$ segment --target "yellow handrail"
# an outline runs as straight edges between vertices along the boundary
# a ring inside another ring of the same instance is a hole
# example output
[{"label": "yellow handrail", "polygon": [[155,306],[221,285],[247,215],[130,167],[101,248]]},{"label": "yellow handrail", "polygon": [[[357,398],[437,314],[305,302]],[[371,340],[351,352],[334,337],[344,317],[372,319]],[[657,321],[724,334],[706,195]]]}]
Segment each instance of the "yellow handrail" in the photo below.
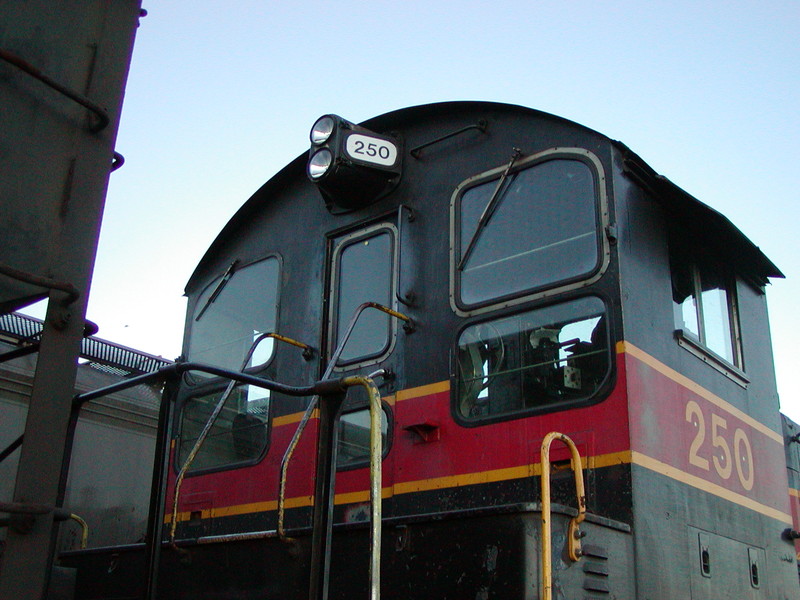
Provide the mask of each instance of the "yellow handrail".
[{"label": "yellow handrail", "polygon": [[[288,475],[288,466],[298,443],[313,412],[316,408],[319,398],[315,395],[311,400],[285,452],[281,462],[281,468],[279,480],[277,533],[280,539],[285,542],[294,541],[286,533],[284,524],[285,520],[285,498]],[[400,320],[404,321],[408,332],[413,331],[413,322],[410,317],[375,302],[365,302],[356,308],[349,324],[330,360],[322,378],[324,380],[331,376],[361,314],[367,309],[376,309]]]},{"label": "yellow handrail", "polygon": [[81,526],[82,532],[81,534],[80,549],[86,549],[88,544],[88,537],[89,529],[88,525],[84,519],[79,516],[75,514],[70,514],[69,518],[76,522]]},{"label": "yellow handrail", "polygon": [[382,521],[382,456],[383,452],[382,441],[382,410],[380,393],[373,380],[368,377],[358,376],[351,376],[343,379],[342,383],[347,387],[359,385],[365,388],[369,396],[370,410],[370,465],[371,549],[369,574],[370,580],[370,600],[380,600],[380,568]]},{"label": "yellow handrail", "polygon": [[551,533],[550,448],[553,441],[557,439],[567,445],[571,454],[570,464],[574,474],[578,507],[578,515],[570,520],[568,535],[568,556],[573,561],[578,561],[581,556],[581,533],[578,527],[585,517],[586,507],[586,499],[581,460],[580,455],[573,441],[567,435],[556,432],[546,434],[541,446],[541,478],[542,512],[541,544],[542,562],[542,587],[541,600],[552,600],[552,562]]},{"label": "yellow handrail", "polygon": [[[175,550],[179,550],[175,540],[178,517],[178,506],[183,480],[194,461],[223,407],[236,385],[235,381],[231,380],[212,411],[177,476],[175,486],[169,533],[170,546]],[[258,345],[265,339],[269,338],[295,346],[304,350],[304,354],[312,351],[310,346],[274,332],[269,332],[262,334],[255,338],[247,352],[241,366],[242,373],[246,369]]]}]

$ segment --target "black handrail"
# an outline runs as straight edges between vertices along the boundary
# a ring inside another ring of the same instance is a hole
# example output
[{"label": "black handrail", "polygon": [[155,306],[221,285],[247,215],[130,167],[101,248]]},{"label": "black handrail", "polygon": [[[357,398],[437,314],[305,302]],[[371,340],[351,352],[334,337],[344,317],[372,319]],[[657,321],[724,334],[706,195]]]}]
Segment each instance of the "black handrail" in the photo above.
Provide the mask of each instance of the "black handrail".
[{"label": "black handrail", "polygon": [[475,124],[466,126],[456,131],[446,134],[435,139],[421,144],[410,150],[410,155],[415,158],[418,158],[422,150],[428,147],[450,138],[474,129],[484,133],[486,132],[487,124],[486,120],[481,119]]}]

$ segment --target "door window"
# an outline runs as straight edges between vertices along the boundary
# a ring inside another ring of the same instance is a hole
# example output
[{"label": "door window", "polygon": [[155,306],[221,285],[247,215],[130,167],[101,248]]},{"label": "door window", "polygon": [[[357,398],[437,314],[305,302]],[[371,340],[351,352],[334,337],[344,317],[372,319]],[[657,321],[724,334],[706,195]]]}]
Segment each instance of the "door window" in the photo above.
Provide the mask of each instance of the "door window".
[{"label": "door window", "polygon": [[334,300],[334,310],[331,355],[343,341],[346,341],[338,362],[339,366],[354,365],[378,360],[389,352],[393,343],[396,328],[392,317],[378,310],[368,309],[361,312],[349,337],[345,340],[345,335],[358,308],[365,302],[374,302],[392,308],[394,298],[394,227],[381,226],[343,238],[334,251],[334,273],[332,289]]}]

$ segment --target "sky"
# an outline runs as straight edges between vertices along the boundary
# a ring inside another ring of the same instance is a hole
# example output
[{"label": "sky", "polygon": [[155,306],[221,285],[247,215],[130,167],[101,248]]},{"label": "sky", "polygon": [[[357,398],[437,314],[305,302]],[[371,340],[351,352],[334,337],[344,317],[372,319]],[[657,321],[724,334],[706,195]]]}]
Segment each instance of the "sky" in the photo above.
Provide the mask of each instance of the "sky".
[{"label": "sky", "polygon": [[184,285],[211,242],[237,209],[267,180],[308,147],[308,129],[318,116],[333,112],[355,122],[408,106],[451,100],[483,100],[519,104],[568,118],[625,143],[660,173],[734,222],[787,275],[768,286],[768,297],[781,405],[789,416],[800,422],[800,386],[795,384],[797,338],[800,333],[800,259],[798,194],[800,77],[800,1],[510,1],[506,2],[436,1],[319,2],[146,0],[133,54],[117,145],[127,162],[111,176],[87,317],[100,325],[99,337],[172,359],[180,355],[185,311]]}]

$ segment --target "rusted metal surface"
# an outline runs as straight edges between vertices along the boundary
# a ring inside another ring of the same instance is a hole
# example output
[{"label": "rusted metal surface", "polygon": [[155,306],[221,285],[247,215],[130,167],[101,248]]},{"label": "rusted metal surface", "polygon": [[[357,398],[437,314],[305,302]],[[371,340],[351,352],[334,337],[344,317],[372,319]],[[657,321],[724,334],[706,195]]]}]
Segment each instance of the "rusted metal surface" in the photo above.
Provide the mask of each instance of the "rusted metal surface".
[{"label": "rusted metal surface", "polygon": [[[5,313],[46,297],[48,302],[14,494],[14,502],[59,507],[66,487],[62,475],[80,343],[85,333],[85,311],[128,67],[141,8],[139,0],[100,2],[88,0],[31,0],[27,2],[3,2],[0,43],[3,53],[0,63],[0,143],[5,150],[0,165],[0,233],[4,242],[0,250],[0,311]],[[36,517],[28,533],[9,530],[0,572],[0,600],[37,600],[46,596],[52,567],[54,516],[53,512]]]}]

